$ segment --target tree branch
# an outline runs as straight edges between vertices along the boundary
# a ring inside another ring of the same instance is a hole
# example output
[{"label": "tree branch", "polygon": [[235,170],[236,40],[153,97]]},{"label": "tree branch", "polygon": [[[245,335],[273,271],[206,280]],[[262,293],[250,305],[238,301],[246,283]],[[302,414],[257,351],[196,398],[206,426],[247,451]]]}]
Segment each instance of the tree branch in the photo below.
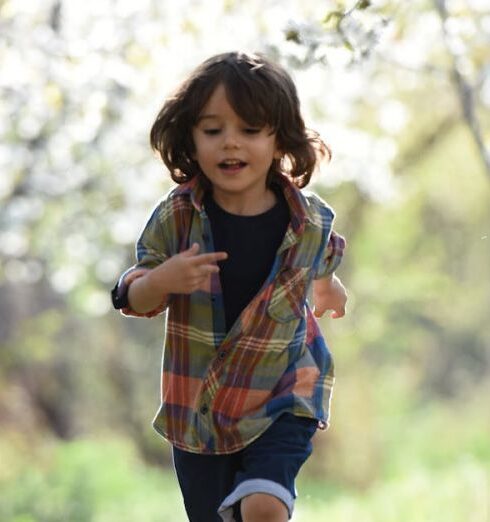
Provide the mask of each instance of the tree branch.
[{"label": "tree branch", "polygon": [[452,51],[447,30],[447,21],[449,16],[446,4],[446,0],[433,0],[435,8],[438,13],[442,23],[442,32],[446,48],[452,62],[451,77],[456,89],[461,105],[464,119],[469,127],[472,136],[476,144],[485,168],[487,174],[490,178],[490,153],[487,149],[484,142],[480,125],[475,106],[475,89],[465,78],[460,69],[457,56]]}]

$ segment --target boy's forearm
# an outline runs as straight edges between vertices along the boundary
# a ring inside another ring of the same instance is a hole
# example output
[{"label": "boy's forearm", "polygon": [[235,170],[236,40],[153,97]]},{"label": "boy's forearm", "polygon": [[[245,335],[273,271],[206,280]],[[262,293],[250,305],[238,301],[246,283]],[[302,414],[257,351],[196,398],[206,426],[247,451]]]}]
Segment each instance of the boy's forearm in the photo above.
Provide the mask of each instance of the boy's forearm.
[{"label": "boy's forearm", "polygon": [[151,311],[159,307],[166,298],[168,294],[161,288],[161,284],[156,285],[154,269],[143,276],[133,281],[128,290],[128,299],[131,309],[136,312],[143,314]]}]

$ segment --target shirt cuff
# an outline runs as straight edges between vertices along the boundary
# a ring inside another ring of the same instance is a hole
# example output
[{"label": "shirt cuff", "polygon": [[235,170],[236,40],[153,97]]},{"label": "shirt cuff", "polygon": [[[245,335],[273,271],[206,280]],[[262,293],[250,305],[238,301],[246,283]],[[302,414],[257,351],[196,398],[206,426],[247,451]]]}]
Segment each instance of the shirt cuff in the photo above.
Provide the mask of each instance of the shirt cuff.
[{"label": "shirt cuff", "polygon": [[114,288],[111,291],[111,297],[114,308],[119,310],[124,316],[145,317],[150,318],[160,314],[168,307],[168,298],[167,295],[160,305],[155,309],[145,313],[139,313],[131,309],[128,298],[129,288],[132,283],[137,279],[145,275],[150,269],[137,267],[132,267],[122,274]]},{"label": "shirt cuff", "polygon": [[315,279],[318,279],[333,274],[342,261],[343,256],[346,245],[346,241],[343,237],[332,230],[330,236],[326,251],[326,254],[322,264],[319,269]]}]

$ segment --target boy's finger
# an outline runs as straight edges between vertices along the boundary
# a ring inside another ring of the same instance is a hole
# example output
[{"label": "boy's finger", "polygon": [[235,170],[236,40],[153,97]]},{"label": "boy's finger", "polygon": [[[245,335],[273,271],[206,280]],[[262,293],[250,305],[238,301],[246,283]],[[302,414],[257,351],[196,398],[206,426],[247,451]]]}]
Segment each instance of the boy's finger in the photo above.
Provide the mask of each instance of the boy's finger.
[{"label": "boy's finger", "polygon": [[323,315],[325,311],[326,310],[321,310],[316,307],[313,309],[313,313],[316,318],[321,318]]},{"label": "boy's finger", "polygon": [[226,252],[213,252],[211,253],[202,254],[194,256],[193,263],[196,265],[203,265],[215,263],[215,262],[226,259],[228,256]]},{"label": "boy's finger", "polygon": [[331,318],[336,319],[345,316],[345,307],[342,307],[337,310],[333,311],[331,315]]},{"label": "boy's finger", "polygon": [[202,265],[199,267],[201,271],[204,275],[207,275],[213,273],[218,273],[220,270],[218,266],[216,265],[210,264],[212,265]]},{"label": "boy's finger", "polygon": [[181,253],[182,256],[186,257],[190,257],[195,256],[198,252],[200,248],[199,244],[197,243],[193,243],[190,248],[182,252]]}]

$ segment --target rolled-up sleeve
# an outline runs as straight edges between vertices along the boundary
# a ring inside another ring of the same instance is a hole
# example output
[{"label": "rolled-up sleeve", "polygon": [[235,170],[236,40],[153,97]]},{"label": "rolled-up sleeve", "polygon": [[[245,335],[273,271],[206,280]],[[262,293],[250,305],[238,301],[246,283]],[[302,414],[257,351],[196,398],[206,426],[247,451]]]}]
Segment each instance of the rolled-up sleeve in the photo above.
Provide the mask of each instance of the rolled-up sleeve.
[{"label": "rolled-up sleeve", "polygon": [[112,301],[114,308],[118,309],[123,315],[139,317],[153,317],[163,312],[166,308],[168,304],[168,295],[163,299],[161,304],[155,309],[143,314],[138,313],[131,309],[128,299],[128,293],[130,285],[137,279],[143,276],[150,270],[167,260],[170,256],[168,230],[167,233],[163,221],[163,216],[165,213],[164,202],[161,202],[154,210],[151,215],[141,233],[136,245],[136,264],[124,272],[111,292]]},{"label": "rolled-up sleeve", "polygon": [[326,246],[321,258],[315,277],[316,280],[333,274],[342,261],[343,256],[346,245],[346,241],[343,237],[332,230],[329,236],[329,240],[326,242]]}]

